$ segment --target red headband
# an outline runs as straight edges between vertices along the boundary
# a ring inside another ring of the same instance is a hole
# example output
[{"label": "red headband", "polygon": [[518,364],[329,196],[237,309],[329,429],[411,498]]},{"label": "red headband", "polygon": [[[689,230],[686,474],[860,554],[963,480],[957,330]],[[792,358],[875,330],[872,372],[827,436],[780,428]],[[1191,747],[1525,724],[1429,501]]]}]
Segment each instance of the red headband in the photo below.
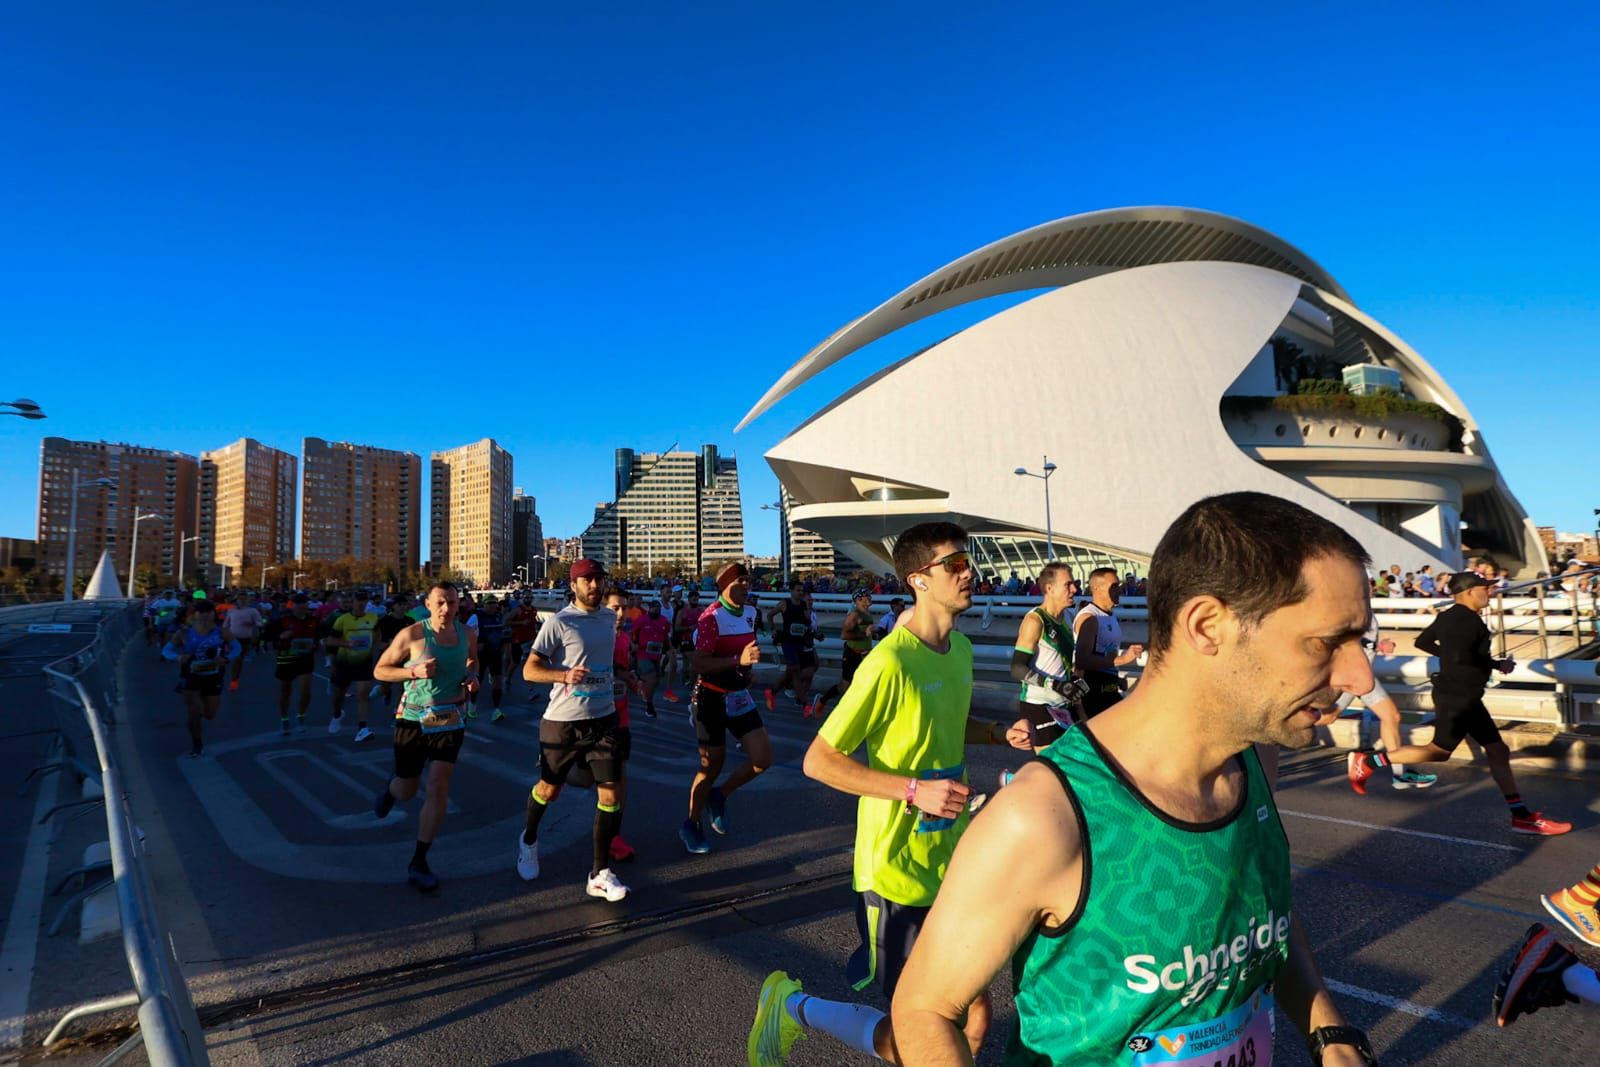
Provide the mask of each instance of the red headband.
[{"label": "red headband", "polygon": [[749,576],[749,570],[741,563],[730,563],[720,570],[715,579],[718,592],[723,592],[736,581]]}]

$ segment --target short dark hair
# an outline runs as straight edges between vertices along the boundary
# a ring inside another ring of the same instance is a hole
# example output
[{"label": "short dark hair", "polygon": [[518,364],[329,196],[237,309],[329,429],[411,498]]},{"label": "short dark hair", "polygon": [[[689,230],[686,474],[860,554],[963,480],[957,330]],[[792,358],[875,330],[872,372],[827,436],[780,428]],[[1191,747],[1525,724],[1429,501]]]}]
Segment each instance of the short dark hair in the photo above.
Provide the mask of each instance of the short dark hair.
[{"label": "short dark hair", "polygon": [[439,580],[434,582],[430,585],[424,598],[431,595],[432,591],[438,589],[457,593],[459,597],[461,592],[454,582],[443,580]]},{"label": "short dark hair", "polygon": [[916,525],[903,532],[896,541],[893,551],[893,563],[899,579],[904,583],[912,573],[924,568],[935,560],[934,549],[940,545],[953,542],[964,545],[968,542],[968,532],[959,525],[949,522],[930,522]]},{"label": "short dark hair", "polygon": [[1087,579],[1087,583],[1092,586],[1096,579],[1104,577],[1109,580],[1109,584],[1117,584],[1119,580],[1119,576],[1117,570],[1113,567],[1099,567],[1090,571]]},{"label": "short dark hair", "polygon": [[1147,580],[1151,660],[1159,660],[1171,645],[1172,627],[1181,607],[1196,596],[1211,595],[1221,601],[1247,625],[1255,625],[1273,611],[1302,601],[1311,593],[1302,573],[1307,562],[1322,557],[1344,558],[1365,569],[1371,558],[1356,539],[1332,522],[1291,501],[1259,492],[1238,492],[1205,498],[1187,508],[1163,535],[1152,557]]},{"label": "short dark hair", "polygon": [[1050,584],[1056,575],[1060,574],[1069,579],[1071,578],[1068,564],[1059,560],[1053,560],[1045,564],[1039,571],[1037,582],[1041,589]]}]

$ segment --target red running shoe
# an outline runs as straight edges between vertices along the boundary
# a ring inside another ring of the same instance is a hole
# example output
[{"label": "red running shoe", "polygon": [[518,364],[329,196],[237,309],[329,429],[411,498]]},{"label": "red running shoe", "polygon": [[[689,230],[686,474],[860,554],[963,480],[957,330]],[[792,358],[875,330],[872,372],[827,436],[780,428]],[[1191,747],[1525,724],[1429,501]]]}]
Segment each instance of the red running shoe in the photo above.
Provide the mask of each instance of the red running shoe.
[{"label": "red running shoe", "polygon": [[1351,751],[1347,759],[1347,773],[1350,785],[1355,792],[1360,795],[1366,795],[1366,782],[1375,773],[1375,769],[1366,753],[1359,751]]},{"label": "red running shoe", "polygon": [[676,703],[679,702],[676,694],[669,684],[664,693],[665,700]]},{"label": "red running shoe", "polygon": [[1512,832],[1540,836],[1558,836],[1568,833],[1572,827],[1570,823],[1548,818],[1539,812],[1535,812],[1531,818],[1512,816]]},{"label": "red running shoe", "polygon": [[769,712],[775,711],[776,697],[773,689],[769,687],[764,691],[765,702]]},{"label": "red running shoe", "polygon": [[228,690],[231,692],[237,692],[239,689],[239,679],[230,679],[228,686]]},{"label": "red running shoe", "polygon": [[628,862],[633,860],[635,855],[635,849],[625,841],[621,835],[617,835],[612,840],[609,852],[612,862]]}]

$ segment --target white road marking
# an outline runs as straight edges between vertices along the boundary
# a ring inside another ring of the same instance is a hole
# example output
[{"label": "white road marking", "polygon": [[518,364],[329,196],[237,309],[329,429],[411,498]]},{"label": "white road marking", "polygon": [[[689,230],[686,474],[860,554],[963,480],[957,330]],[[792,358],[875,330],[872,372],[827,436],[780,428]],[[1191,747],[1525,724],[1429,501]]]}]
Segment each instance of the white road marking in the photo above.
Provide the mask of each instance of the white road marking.
[{"label": "white road marking", "polygon": [[1478,847],[1519,854],[1525,850],[1505,844],[1460,837],[1316,814],[1280,808],[1279,813],[1283,815],[1420,838]]},{"label": "white road marking", "polygon": [[54,772],[40,782],[12,905],[6,924],[4,940],[0,945],[0,1034],[0,1056],[12,1063],[12,1053],[21,1048],[39,937],[51,842],[56,824],[40,825],[40,819],[59,801],[61,780],[66,772]]},{"label": "white road marking", "polygon": [[1329,989],[1341,995],[1350,997],[1426,1020],[1443,1024],[1463,1030],[1473,1030],[1480,1024],[1476,1021],[1437,1010],[1407,1000],[1326,978],[1325,983]]}]

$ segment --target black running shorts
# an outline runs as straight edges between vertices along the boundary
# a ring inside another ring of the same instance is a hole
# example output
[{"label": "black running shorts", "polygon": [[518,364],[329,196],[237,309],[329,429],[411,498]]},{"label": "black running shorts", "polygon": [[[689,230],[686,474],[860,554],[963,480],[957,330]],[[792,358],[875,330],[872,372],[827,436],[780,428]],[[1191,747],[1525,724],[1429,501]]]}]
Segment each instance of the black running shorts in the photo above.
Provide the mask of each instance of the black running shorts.
[{"label": "black running shorts", "polygon": [[204,696],[216,696],[221,694],[223,685],[223,672],[220,670],[213,674],[185,674],[182,679],[184,692],[197,692]]},{"label": "black running shorts", "polygon": [[289,660],[278,660],[275,669],[275,677],[281,681],[289,681],[304,676],[312,674],[314,670],[314,660],[312,656],[299,656]]},{"label": "black running shorts", "polygon": [[875,981],[881,982],[885,997],[891,1001],[899,979],[922,927],[931,909],[927,907],[905,905],[886,900],[873,891],[857,893],[856,916],[860,944],[847,963],[847,979],[856,991],[863,991]]},{"label": "black running shorts", "polygon": [[627,755],[628,739],[616,713],[599,718],[573,721],[554,721],[544,717],[540,725],[540,780],[551,785],[564,785],[574,765],[581,763],[597,783],[609,785],[618,781],[622,764]]},{"label": "black running shorts", "polygon": [[728,698],[735,695],[719,692],[697,682],[691,697],[691,712],[699,745],[708,748],[720,748],[726,746],[726,735],[730,734],[737,740],[765,726],[747,690],[740,691],[740,696],[751,700],[750,710],[731,717],[727,713]]},{"label": "black running shorts", "polygon": [[331,676],[331,682],[334,689],[341,690],[353,684],[361,682],[369,682],[373,680],[373,663],[370,658],[359,662],[348,662],[335,658]]},{"label": "black running shorts", "polygon": [[1502,737],[1483,701],[1481,693],[1454,693],[1447,690],[1442,692],[1436,687],[1433,693],[1435,720],[1434,744],[1445,751],[1453,751],[1467,736],[1484,746],[1502,743]]},{"label": "black running shorts", "polygon": [[846,687],[852,681],[857,669],[866,656],[868,652],[852,649],[847,646],[842,651],[842,681]]},{"label": "black running shorts", "polygon": [[418,723],[396,718],[394,729],[395,777],[402,779],[414,779],[420,777],[425,764],[430,761],[455,764],[464,740],[465,730],[459,729],[425,734]]}]

